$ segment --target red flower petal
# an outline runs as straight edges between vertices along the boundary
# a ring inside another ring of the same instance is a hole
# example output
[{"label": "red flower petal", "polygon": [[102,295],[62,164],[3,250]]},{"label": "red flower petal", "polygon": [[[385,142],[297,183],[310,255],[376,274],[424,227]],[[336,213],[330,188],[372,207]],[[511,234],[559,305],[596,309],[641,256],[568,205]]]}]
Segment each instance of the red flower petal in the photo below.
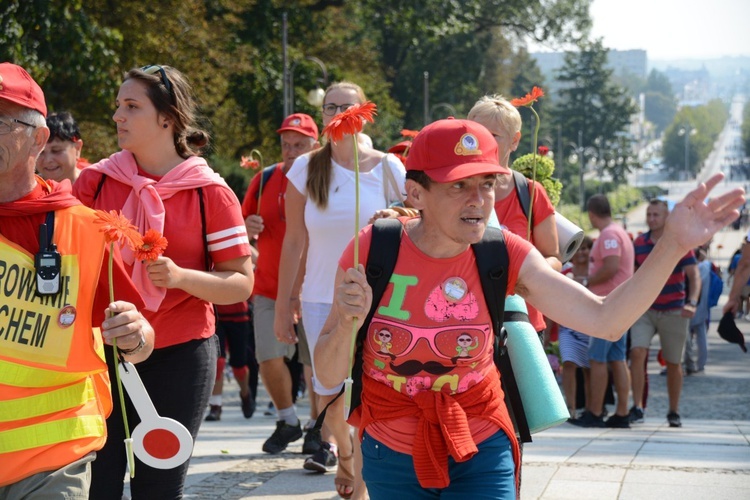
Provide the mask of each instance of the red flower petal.
[{"label": "red flower petal", "polygon": [[534,86],[531,92],[527,94],[523,97],[514,99],[510,101],[511,105],[518,107],[529,106],[533,104],[540,98],[544,96],[544,91],[540,87]]},{"label": "red flower petal", "polygon": [[134,249],[135,258],[138,260],[147,261],[153,261],[163,254],[168,244],[167,239],[158,231],[154,229],[149,229],[143,237],[141,245]]},{"label": "red flower petal", "polygon": [[240,167],[247,170],[258,170],[260,167],[260,161],[252,159],[252,156],[248,157],[242,155],[240,163]]},{"label": "red flower petal", "polygon": [[418,131],[411,130],[407,129],[402,129],[401,132],[401,136],[405,137],[414,138],[418,135]]},{"label": "red flower petal", "polygon": [[95,223],[101,225],[100,231],[104,233],[105,239],[108,243],[117,242],[126,243],[132,248],[136,248],[142,240],[137,228],[120,212],[113,210],[108,212],[100,210],[95,210]]},{"label": "red flower petal", "polygon": [[377,114],[377,106],[373,103],[368,101],[361,104],[356,104],[339,114],[335,116],[323,130],[324,135],[334,142],[341,140],[346,135],[354,135],[362,130],[364,122],[374,122],[373,116]]}]

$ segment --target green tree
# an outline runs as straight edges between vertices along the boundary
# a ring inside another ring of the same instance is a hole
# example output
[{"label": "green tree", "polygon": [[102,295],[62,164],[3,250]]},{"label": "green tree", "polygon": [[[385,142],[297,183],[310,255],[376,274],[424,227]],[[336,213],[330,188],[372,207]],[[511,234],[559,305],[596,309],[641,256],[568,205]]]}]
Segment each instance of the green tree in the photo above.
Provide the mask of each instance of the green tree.
[{"label": "green tree", "polygon": [[239,156],[257,147],[269,162],[279,157],[279,142],[275,131],[282,119],[282,13],[288,12],[288,64],[295,64],[295,110],[312,114],[320,122],[320,112],[306,103],[305,94],[321,76],[318,67],[305,61],[305,56],[316,56],[326,64],[330,82],[346,79],[359,83],[380,109],[376,123],[367,129],[378,148],[388,148],[402,127],[421,128],[423,71],[430,71],[431,103],[450,102],[461,116],[483,93],[508,93],[514,74],[505,70],[512,64],[522,37],[529,36],[542,41],[574,41],[585,35],[590,25],[587,0],[468,0],[364,1],[322,0],[165,0],[157,2],[94,0],[8,0],[0,5],[0,56],[26,66],[46,91],[51,110],[67,108],[80,121],[85,143],[84,154],[94,161],[118,149],[111,119],[116,92],[126,70],[147,64],[171,65],[186,74],[195,89],[204,126],[213,135],[209,163],[239,185],[247,182],[247,173],[237,167]]},{"label": "green tree", "polygon": [[661,133],[673,120],[677,110],[676,98],[672,89],[671,84],[665,74],[654,69],[650,72],[645,93],[645,117],[656,126],[657,133]]},{"label": "green tree", "polygon": [[[663,142],[663,154],[664,160],[673,178],[693,177],[699,172],[712,149],[715,142],[729,117],[727,106],[718,99],[714,99],[705,105],[692,107],[683,107],[677,114],[672,124],[665,130]],[[686,150],[687,149],[688,172],[685,174]]]},{"label": "green tree", "polygon": [[587,34],[590,27],[587,0],[553,0],[546,2],[519,0],[423,0],[411,2],[396,0],[367,0],[362,2],[361,17],[367,20],[367,32],[374,42],[380,57],[382,71],[391,87],[391,94],[403,107],[405,125],[409,128],[421,128],[424,124],[424,71],[429,72],[429,103],[447,102],[454,106],[460,114],[466,112],[481,95],[492,93],[506,93],[510,91],[508,77],[497,70],[504,68],[510,53],[505,41],[517,41],[529,36],[542,41],[574,41]]},{"label": "green tree", "polygon": [[[626,90],[612,83],[612,70],[607,68],[607,49],[603,47],[601,40],[583,43],[579,52],[566,52],[564,68],[559,71],[557,78],[562,84],[559,100],[553,112],[555,124],[560,126],[563,144],[578,143],[578,133],[582,133],[582,147],[598,148],[595,154],[600,168],[614,179],[623,179],[627,171],[633,167],[628,163],[609,162],[607,158],[612,149],[623,150],[619,138],[625,131],[636,108]],[[567,187],[578,184],[577,169],[565,168],[563,184]],[[628,148],[622,152],[624,157],[632,156]]]}]

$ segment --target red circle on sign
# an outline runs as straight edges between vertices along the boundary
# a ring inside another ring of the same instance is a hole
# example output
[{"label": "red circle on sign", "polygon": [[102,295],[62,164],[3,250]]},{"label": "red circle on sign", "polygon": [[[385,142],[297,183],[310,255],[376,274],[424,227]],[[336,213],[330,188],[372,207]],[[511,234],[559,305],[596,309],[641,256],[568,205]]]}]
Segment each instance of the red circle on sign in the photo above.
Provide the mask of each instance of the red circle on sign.
[{"label": "red circle on sign", "polygon": [[180,443],[178,438],[171,432],[165,429],[152,429],[143,438],[143,446],[146,452],[157,459],[168,459],[173,457],[180,451]]}]

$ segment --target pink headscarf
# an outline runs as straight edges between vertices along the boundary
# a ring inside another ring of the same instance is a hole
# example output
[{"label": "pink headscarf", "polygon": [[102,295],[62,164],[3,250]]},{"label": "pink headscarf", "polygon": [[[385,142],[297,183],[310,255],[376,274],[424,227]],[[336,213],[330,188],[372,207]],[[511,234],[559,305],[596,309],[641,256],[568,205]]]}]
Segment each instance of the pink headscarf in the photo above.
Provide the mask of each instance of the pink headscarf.
[{"label": "pink headscarf", "polygon": [[[179,191],[188,190],[211,185],[219,185],[229,188],[221,176],[210,168],[202,157],[191,156],[175,167],[157,181],[139,174],[133,154],[127,151],[120,151],[88,168],[100,171],[112,178],[133,188],[122,209],[123,215],[129,218],[143,235],[149,228],[164,233],[165,210],[163,201],[170,198]],[[134,255],[131,249],[126,246],[121,248],[123,261],[133,266],[132,279],[142,296],[148,310],[156,311],[161,303],[166,293],[164,288],[157,287],[149,280],[145,264],[140,261],[135,262]]]}]

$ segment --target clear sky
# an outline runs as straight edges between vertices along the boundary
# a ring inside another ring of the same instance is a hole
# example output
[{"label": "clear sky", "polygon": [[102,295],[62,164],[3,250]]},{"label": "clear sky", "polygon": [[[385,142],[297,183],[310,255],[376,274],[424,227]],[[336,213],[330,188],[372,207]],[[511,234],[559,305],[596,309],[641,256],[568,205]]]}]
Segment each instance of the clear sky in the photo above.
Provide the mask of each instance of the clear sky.
[{"label": "clear sky", "polygon": [[593,0],[590,10],[593,22],[592,37],[603,37],[605,47],[618,50],[645,49],[649,60],[713,58],[725,55],[750,55],[750,0]]}]

